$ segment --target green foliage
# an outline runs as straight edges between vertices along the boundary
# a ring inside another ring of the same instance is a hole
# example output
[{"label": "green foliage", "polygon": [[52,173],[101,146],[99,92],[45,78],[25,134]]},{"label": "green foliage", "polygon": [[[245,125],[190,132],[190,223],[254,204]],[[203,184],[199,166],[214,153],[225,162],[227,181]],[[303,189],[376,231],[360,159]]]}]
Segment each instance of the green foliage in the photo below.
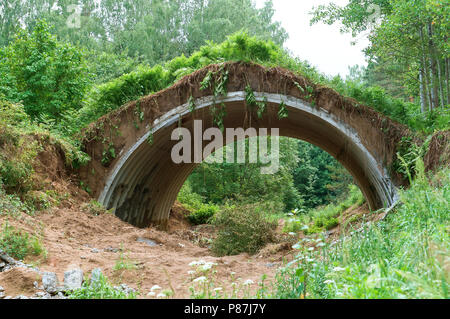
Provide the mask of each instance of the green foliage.
[{"label": "green foliage", "polygon": [[7,223],[5,223],[2,228],[0,235],[0,249],[9,255],[16,259],[23,260],[26,256],[31,255],[46,255],[46,251],[41,245],[38,238],[27,233],[21,230],[15,228]]},{"label": "green foliage", "polygon": [[84,281],[82,287],[78,289],[71,291],[68,295],[69,299],[136,299],[138,294],[133,292],[127,294],[121,290],[116,289],[109,283],[107,279],[102,273],[95,282],[91,282],[91,280]]},{"label": "green foliage", "polygon": [[[423,162],[419,159],[416,164],[416,178],[409,189],[400,192],[401,204],[394,213],[389,214],[386,219],[377,223],[364,225],[363,230],[352,232],[350,236],[344,235],[335,245],[321,244],[309,238],[298,244],[299,253],[295,261],[287,266],[294,274],[298,268],[304,272],[307,280],[306,293],[307,298],[355,298],[359,299],[376,298],[400,299],[409,298],[419,299],[428,298],[448,298],[448,277],[446,255],[449,249],[448,232],[449,223],[448,208],[450,198],[449,185],[450,172],[447,168],[439,172],[430,180],[425,176]],[[293,287],[286,290],[292,297],[299,296]],[[281,281],[286,286],[286,280],[294,280],[291,275]],[[308,247],[313,247],[311,251]]]},{"label": "green foliage", "polygon": [[127,270],[132,270],[137,269],[137,264],[136,266],[135,262],[131,261],[126,254],[123,253],[123,248],[122,248],[118,259],[117,260],[113,268],[114,271]]},{"label": "green foliage", "polygon": [[347,197],[345,199],[339,198],[333,203],[331,203],[323,207],[318,207],[309,211],[305,214],[288,219],[283,230],[285,232],[297,232],[302,231],[306,234],[322,233],[325,230],[330,230],[339,224],[339,217],[344,211],[353,206],[358,206],[365,202],[363,195],[357,186],[352,184],[347,187],[349,188]]},{"label": "green foliage", "polygon": [[189,214],[188,219],[192,224],[197,225],[210,223],[215,214],[219,211],[219,207],[215,205],[206,204],[202,204],[199,208]]},{"label": "green foliage", "polygon": [[24,31],[20,31],[13,42],[7,47],[0,50],[1,61],[0,72],[0,93],[4,94],[7,99],[16,102],[22,101],[26,112],[35,120],[44,121],[51,120],[60,121],[63,113],[67,110],[80,109],[85,90],[89,83],[87,70],[80,50],[70,45],[57,41],[55,36],[51,34],[51,30],[44,21],[38,21],[31,35]]},{"label": "green foliage", "polygon": [[194,225],[198,225],[210,223],[215,214],[219,211],[219,207],[217,205],[209,204],[204,203],[204,198],[200,195],[196,193],[192,192],[192,190],[189,183],[185,183],[180,191],[178,195],[178,199],[190,213],[188,216],[188,220]]},{"label": "green foliage", "polygon": [[245,252],[250,254],[254,254],[265,245],[273,240],[274,236],[274,231],[277,224],[268,220],[266,210],[264,205],[253,204],[241,206],[232,206],[224,207],[220,212],[216,214],[213,223],[218,229],[218,237],[213,241],[212,250],[217,256],[232,255],[236,255]]},{"label": "green foliage", "polygon": [[293,173],[294,184],[299,193],[303,195],[304,203],[302,208],[311,209],[318,206],[330,203],[334,198],[344,198],[348,193],[348,185],[352,183],[353,179],[345,169],[330,155],[314,145],[304,142],[299,142],[297,152],[299,161]]}]

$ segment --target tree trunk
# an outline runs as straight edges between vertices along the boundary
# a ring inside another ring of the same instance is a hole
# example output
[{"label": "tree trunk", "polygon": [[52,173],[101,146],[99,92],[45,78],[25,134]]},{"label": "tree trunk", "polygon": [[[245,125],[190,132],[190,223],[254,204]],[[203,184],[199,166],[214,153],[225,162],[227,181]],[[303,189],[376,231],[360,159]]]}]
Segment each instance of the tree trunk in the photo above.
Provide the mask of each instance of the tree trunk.
[{"label": "tree trunk", "polygon": [[433,39],[432,40],[433,34],[432,27],[431,23],[428,24],[429,46],[430,75],[431,85],[432,85],[431,90],[432,100],[433,104],[432,109],[437,108],[439,105],[438,78],[437,69],[437,65],[435,57],[435,51]]},{"label": "tree trunk", "polygon": [[423,67],[421,67],[420,70],[419,74],[420,88],[420,94],[421,108],[421,112],[424,113],[426,112],[427,106],[425,95],[425,85],[424,80],[425,80]]}]

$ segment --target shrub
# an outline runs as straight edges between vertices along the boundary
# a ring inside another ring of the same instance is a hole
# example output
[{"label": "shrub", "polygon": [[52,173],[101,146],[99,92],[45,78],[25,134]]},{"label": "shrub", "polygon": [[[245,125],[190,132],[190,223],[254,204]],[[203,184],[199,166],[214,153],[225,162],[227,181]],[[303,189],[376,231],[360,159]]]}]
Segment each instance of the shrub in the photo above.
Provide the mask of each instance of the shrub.
[{"label": "shrub", "polygon": [[199,209],[198,209],[194,211],[189,214],[188,219],[192,224],[197,225],[205,224],[210,223],[211,220],[215,214],[219,211],[219,207],[215,205],[207,204],[202,204]]},{"label": "shrub", "polygon": [[16,259],[23,260],[26,256],[30,255],[37,255],[46,254],[45,250],[41,245],[38,239],[21,230],[18,230],[12,226],[7,223],[3,226],[2,232],[0,234],[0,249],[7,253],[9,255]]},{"label": "shrub", "polygon": [[213,224],[218,227],[218,237],[213,241],[212,250],[217,256],[234,255],[246,252],[250,254],[254,254],[266,244],[273,241],[275,233],[276,223],[269,221],[264,211],[256,204],[237,207],[235,206],[228,206],[214,216]]},{"label": "shrub", "polygon": [[98,279],[92,284],[90,280],[86,280],[83,284],[81,288],[72,291],[68,294],[69,299],[136,299],[137,293],[132,292],[128,294],[121,290],[116,289],[110,285],[106,277],[102,273]]}]

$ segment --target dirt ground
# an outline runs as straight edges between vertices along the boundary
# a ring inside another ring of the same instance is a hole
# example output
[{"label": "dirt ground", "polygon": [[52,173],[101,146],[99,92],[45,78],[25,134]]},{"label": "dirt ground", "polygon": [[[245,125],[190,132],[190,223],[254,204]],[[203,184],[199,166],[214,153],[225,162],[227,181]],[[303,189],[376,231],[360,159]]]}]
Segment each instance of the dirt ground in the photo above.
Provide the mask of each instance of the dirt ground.
[{"label": "dirt ground", "polygon": [[[96,216],[81,209],[67,208],[57,208],[32,216],[24,215],[19,218],[8,218],[9,224],[41,236],[41,240],[47,252],[47,258],[27,258],[24,262],[36,266],[41,271],[55,272],[62,284],[65,271],[75,268],[81,268],[86,276],[95,268],[101,268],[112,284],[125,284],[140,291],[140,298],[151,298],[146,295],[155,284],[165,289],[172,289],[175,293],[173,298],[190,298],[189,288],[192,284],[192,279],[188,272],[194,269],[189,264],[194,261],[202,260],[217,263],[216,287],[222,287],[227,291],[231,291],[231,275],[235,272],[235,278],[240,278],[244,281],[249,279],[253,281],[251,288],[256,290],[262,275],[267,274],[266,284],[273,280],[277,267],[282,264],[283,259],[289,260],[292,256],[293,252],[288,245],[280,245],[271,252],[254,256],[243,254],[237,256],[213,257],[207,246],[207,239],[212,231],[205,226],[193,227],[184,219],[181,207],[176,205],[172,211],[172,216],[168,233],[151,228],[140,229],[123,222],[111,214],[105,213]],[[18,268],[0,273],[0,284],[5,290],[5,295],[14,296],[19,295],[32,296],[35,292],[32,282],[41,280],[37,274],[29,270]],[[135,265],[134,269],[113,270],[118,260]],[[0,223],[3,224],[6,218],[0,217]],[[147,238],[150,242],[141,242]]]}]

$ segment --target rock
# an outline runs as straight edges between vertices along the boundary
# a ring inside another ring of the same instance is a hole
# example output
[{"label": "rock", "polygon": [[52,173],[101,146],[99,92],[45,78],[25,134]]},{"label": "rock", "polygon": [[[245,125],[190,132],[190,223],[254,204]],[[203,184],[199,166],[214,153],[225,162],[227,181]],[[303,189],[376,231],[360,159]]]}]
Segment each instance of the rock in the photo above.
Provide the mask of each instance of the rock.
[{"label": "rock", "polygon": [[136,241],[141,242],[148,244],[148,245],[154,247],[152,246],[157,246],[159,245],[155,242],[151,240],[146,238],[138,237]]},{"label": "rock", "polygon": [[0,288],[0,292],[4,292],[4,289],[1,285]]},{"label": "rock", "polygon": [[93,253],[100,253],[100,250],[96,248],[94,248],[90,251]]},{"label": "rock", "polygon": [[6,298],[5,297],[5,293],[4,292],[0,292],[0,299]]},{"label": "rock", "polygon": [[6,263],[2,262],[0,262],[0,271],[2,271],[2,270],[6,265]]},{"label": "rock", "polygon": [[67,299],[67,297],[61,292],[59,292],[57,296],[58,296],[59,299]]},{"label": "rock", "polygon": [[51,296],[45,292],[38,292],[34,295],[39,298],[43,298],[47,296]]},{"label": "rock", "polygon": [[43,289],[48,292],[48,293],[53,294],[57,293],[58,289],[58,279],[55,273],[51,272],[44,272],[42,279]]},{"label": "rock", "polygon": [[129,288],[126,284],[122,284],[119,286],[114,286],[113,288],[116,290],[121,291],[128,295],[132,293],[135,293],[136,291],[136,290],[130,287]]},{"label": "rock", "polygon": [[104,249],[104,251],[109,252],[115,253],[119,252],[119,249],[118,248],[108,247]]},{"label": "rock", "polygon": [[7,254],[4,251],[0,250],[0,260],[3,260],[5,263],[10,264],[14,264],[12,265],[16,264],[16,261]]},{"label": "rock", "polygon": [[13,298],[14,299],[31,299],[28,297],[23,295],[19,295]]},{"label": "rock", "polygon": [[64,274],[64,287],[66,291],[69,290],[73,290],[81,288],[83,281],[83,271],[80,269],[74,269],[72,270],[66,271]]},{"label": "rock", "polygon": [[12,297],[11,296],[7,296],[2,299],[12,299]]},{"label": "rock", "polygon": [[96,268],[92,270],[91,275],[91,280],[90,285],[92,286],[98,283],[101,279],[103,275],[101,270],[100,268]]}]

